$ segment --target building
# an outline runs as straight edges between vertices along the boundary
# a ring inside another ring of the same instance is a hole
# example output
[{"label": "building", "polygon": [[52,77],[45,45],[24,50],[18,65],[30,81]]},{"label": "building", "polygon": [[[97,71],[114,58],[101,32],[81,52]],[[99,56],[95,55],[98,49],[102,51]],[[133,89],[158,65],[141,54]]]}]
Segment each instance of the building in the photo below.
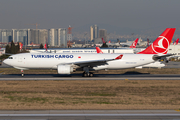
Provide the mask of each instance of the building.
[{"label": "building", "polygon": [[39,29],[39,33],[38,38],[39,36],[38,40],[38,44],[41,44],[45,45],[47,43],[48,35],[48,30],[46,29]]},{"label": "building", "polygon": [[99,38],[103,38],[106,43],[107,41],[107,30],[105,29],[99,29]]},{"label": "building", "polygon": [[62,28],[60,28],[58,29],[25,29],[0,29],[0,43],[8,43],[12,41],[16,43],[19,42],[23,43],[23,45],[38,44],[36,45],[42,44],[44,44],[43,45],[47,43],[52,46],[67,47],[67,33],[66,29]]},{"label": "building", "polygon": [[92,26],[90,28],[91,36],[91,40],[93,40],[97,38],[99,38],[99,30],[97,25]]},{"label": "building", "polygon": [[12,36],[13,36],[12,30],[4,29],[0,29],[0,42],[3,43],[8,43],[12,41],[13,40]]},{"label": "building", "polygon": [[65,28],[60,28],[58,29],[49,29],[48,34],[49,37],[47,38],[49,38],[48,43],[48,44],[52,46],[56,46],[64,48],[68,47],[67,46],[67,32]]},{"label": "building", "polygon": [[92,41],[94,39],[93,36],[93,27],[91,25],[90,30],[90,40]]},{"label": "building", "polygon": [[13,35],[12,33],[13,37],[12,35],[13,41],[14,42],[16,43],[19,42],[23,43],[23,45],[27,45],[28,43],[28,34],[27,29],[12,29]]}]

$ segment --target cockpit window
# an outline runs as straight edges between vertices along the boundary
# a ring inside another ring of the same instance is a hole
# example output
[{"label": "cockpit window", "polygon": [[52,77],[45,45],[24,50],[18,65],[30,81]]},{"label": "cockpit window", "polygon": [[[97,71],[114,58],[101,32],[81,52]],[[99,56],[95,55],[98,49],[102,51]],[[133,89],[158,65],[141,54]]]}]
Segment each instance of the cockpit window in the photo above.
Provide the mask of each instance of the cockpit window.
[{"label": "cockpit window", "polygon": [[9,57],[9,59],[13,59],[13,57]]}]

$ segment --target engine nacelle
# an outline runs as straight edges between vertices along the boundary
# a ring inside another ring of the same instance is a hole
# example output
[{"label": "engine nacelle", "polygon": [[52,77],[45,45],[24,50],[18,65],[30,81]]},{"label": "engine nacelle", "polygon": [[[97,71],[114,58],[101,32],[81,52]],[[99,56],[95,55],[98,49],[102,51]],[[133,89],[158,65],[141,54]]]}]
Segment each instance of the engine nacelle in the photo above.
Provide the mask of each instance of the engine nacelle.
[{"label": "engine nacelle", "polygon": [[57,68],[58,74],[71,74],[69,73],[73,72],[73,67],[72,67],[69,65],[58,65]]}]

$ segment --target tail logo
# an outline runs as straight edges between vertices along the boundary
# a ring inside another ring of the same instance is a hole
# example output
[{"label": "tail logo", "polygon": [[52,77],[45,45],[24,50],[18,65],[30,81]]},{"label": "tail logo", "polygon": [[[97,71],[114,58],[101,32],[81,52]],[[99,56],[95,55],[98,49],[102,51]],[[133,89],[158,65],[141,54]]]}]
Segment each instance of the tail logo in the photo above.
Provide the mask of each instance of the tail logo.
[{"label": "tail logo", "polygon": [[168,50],[169,44],[169,42],[167,38],[163,36],[158,36],[160,37],[156,38],[160,40],[156,40],[158,41],[152,44],[152,48],[155,53],[164,53]]},{"label": "tail logo", "polygon": [[135,47],[136,46],[134,41],[133,43],[133,47]]}]

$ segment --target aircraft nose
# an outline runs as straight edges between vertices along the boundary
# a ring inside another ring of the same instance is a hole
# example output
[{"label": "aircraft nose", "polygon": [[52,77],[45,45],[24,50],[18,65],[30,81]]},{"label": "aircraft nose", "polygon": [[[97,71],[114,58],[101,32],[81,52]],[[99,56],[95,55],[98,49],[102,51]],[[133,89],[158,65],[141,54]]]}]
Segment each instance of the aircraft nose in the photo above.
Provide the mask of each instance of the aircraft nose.
[{"label": "aircraft nose", "polygon": [[6,58],[3,62],[3,64],[9,65],[8,64],[8,60]]}]

